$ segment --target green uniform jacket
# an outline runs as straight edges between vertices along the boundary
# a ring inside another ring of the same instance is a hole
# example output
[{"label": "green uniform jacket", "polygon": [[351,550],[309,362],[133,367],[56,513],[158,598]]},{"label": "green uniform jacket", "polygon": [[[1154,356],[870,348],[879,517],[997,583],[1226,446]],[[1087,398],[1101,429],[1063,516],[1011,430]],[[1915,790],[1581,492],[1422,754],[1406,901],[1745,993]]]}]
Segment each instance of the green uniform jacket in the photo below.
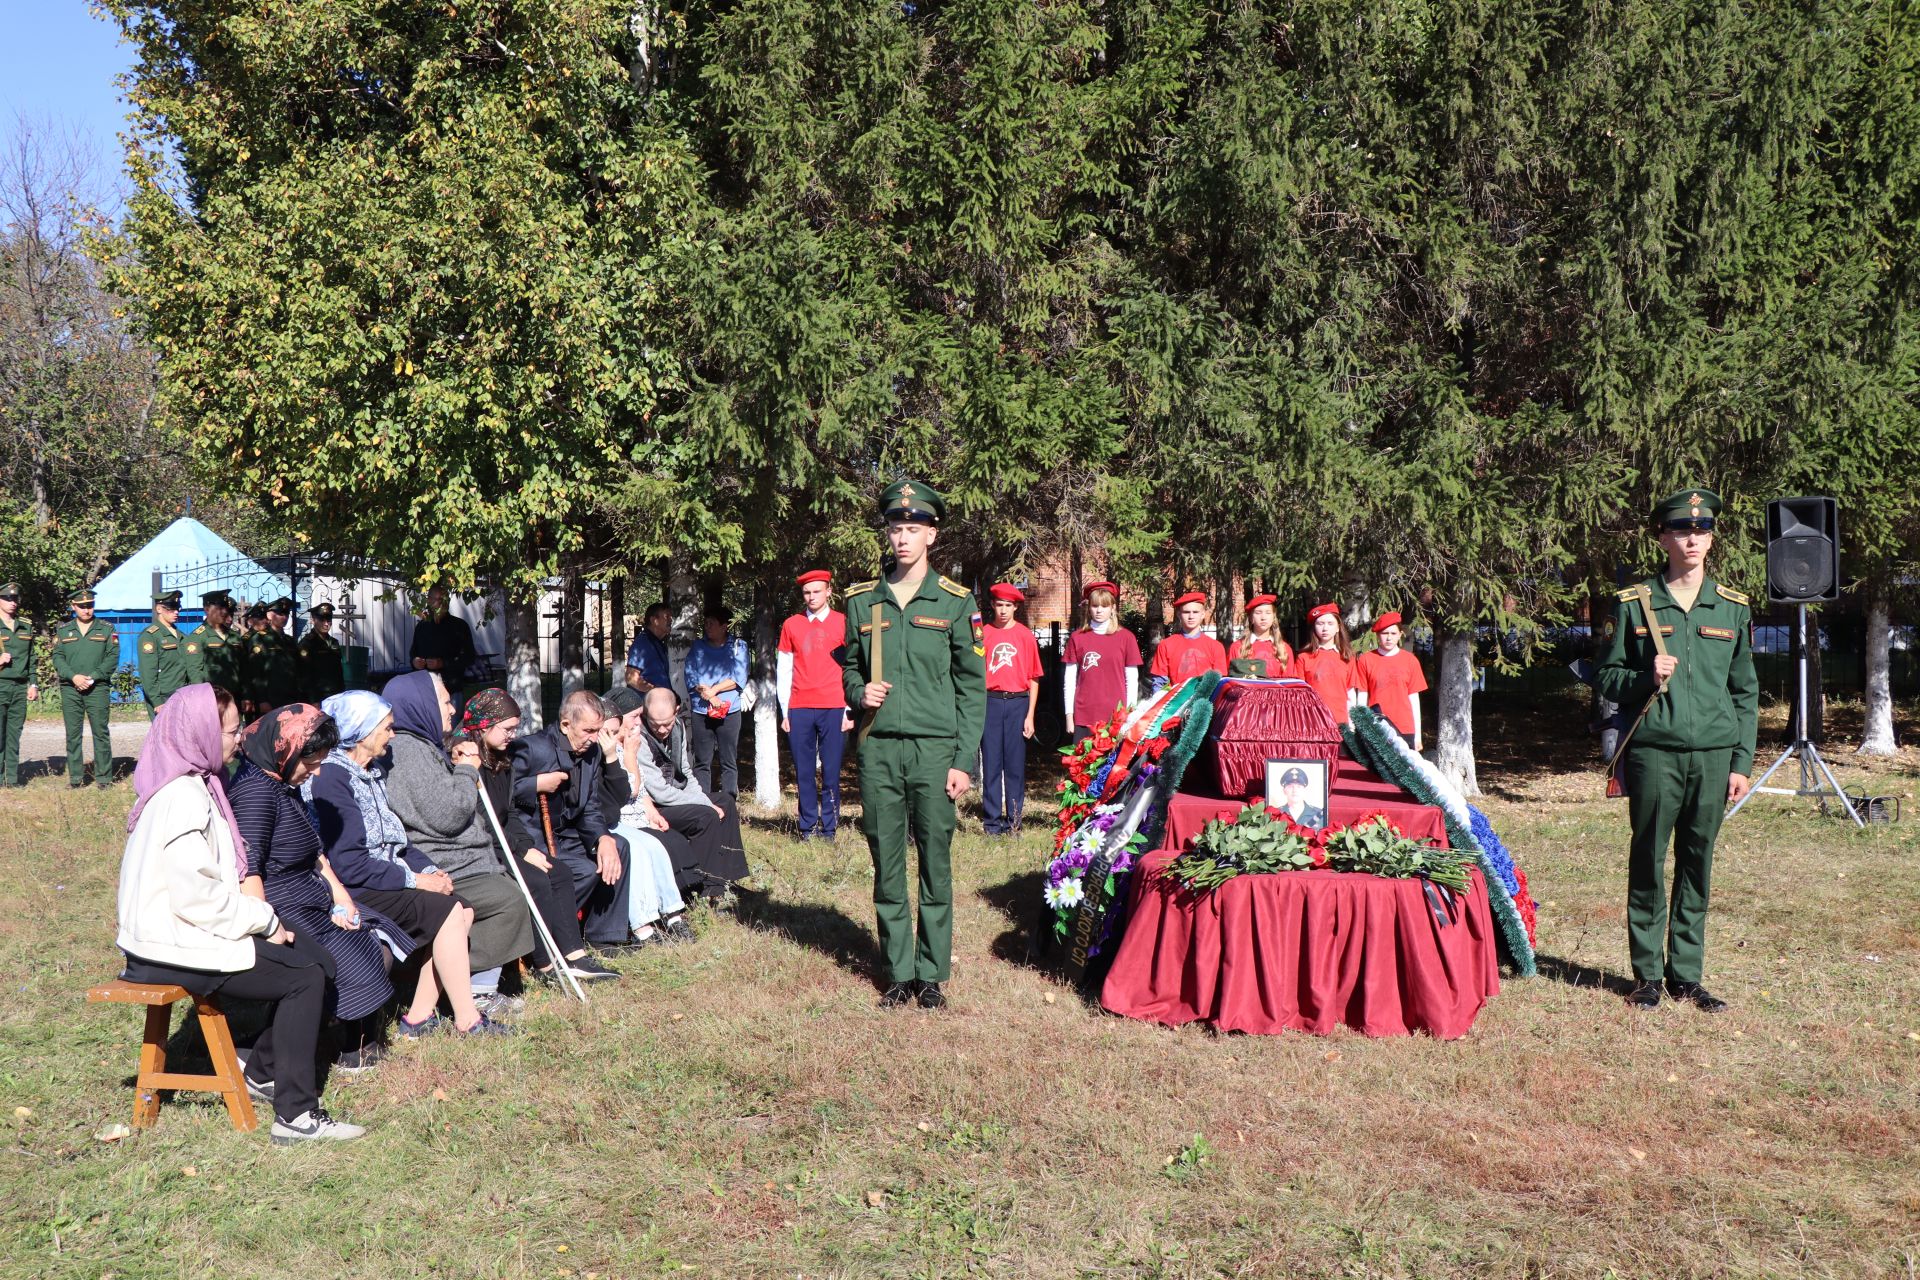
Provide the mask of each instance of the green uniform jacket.
[{"label": "green uniform jacket", "polygon": [[243,635],[236,631],[224,631],[204,623],[186,635],[185,658],[191,683],[206,682],[225,688],[237,697],[242,696],[240,672]]},{"label": "green uniform jacket", "polygon": [[269,630],[252,634],[247,644],[245,669],[249,688],[248,696],[256,703],[277,707],[300,701],[299,654],[295,641],[283,631]]},{"label": "green uniform jacket", "polygon": [[70,684],[76,674],[91,677],[100,685],[109,685],[118,668],[119,648],[117,635],[112,625],[96,617],[84,628],[74,619],[69,620],[56,631],[51,658],[55,671],[63,684]]},{"label": "green uniform jacket", "polygon": [[345,685],[340,643],[330,635],[311,629],[298,643],[299,683],[305,700],[317,704],[325,698],[344,691]]},{"label": "green uniform jacket", "polygon": [[190,676],[185,653],[185,639],[178,631],[155,622],[142,629],[138,637],[138,673],[145,700],[155,708],[161,706],[172,694],[193,681]]},{"label": "green uniform jacket", "polygon": [[12,655],[12,661],[0,669],[0,681],[35,683],[34,668],[31,655],[35,636],[34,630],[23,615],[17,614],[11,627],[0,621],[0,650]]},{"label": "green uniform jacket", "polygon": [[[1732,773],[1749,774],[1756,750],[1758,689],[1751,648],[1751,610],[1746,596],[1704,579],[1692,611],[1681,610],[1659,574],[1641,583],[1652,592],[1649,601],[1668,652],[1680,662],[1665,693],[1656,699],[1632,737],[1632,744],[1676,750],[1733,748]],[[1630,724],[1656,688],[1653,666],[1656,653],[1633,589],[1620,592],[1607,629],[1607,643],[1595,683],[1601,697],[1618,704]]]},{"label": "green uniform jacket", "polygon": [[884,580],[851,584],[845,598],[847,626],[843,662],[843,686],[849,705],[859,709],[869,677],[874,639],[871,608],[877,604],[881,612],[882,678],[893,687],[878,712],[861,711],[874,717],[871,733],[877,737],[950,738],[956,740],[952,768],[972,770],[985,724],[985,678],[980,613],[970,591],[945,577],[929,572],[903,610]]}]

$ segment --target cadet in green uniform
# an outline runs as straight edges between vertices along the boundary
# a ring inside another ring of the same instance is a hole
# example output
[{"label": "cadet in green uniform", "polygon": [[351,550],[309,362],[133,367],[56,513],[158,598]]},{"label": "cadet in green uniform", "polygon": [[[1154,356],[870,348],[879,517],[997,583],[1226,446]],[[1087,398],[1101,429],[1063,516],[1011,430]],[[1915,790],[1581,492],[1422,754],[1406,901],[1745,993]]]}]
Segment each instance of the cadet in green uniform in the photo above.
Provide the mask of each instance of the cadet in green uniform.
[{"label": "cadet in green uniform", "polygon": [[[937,491],[917,481],[899,481],[884,492],[881,505],[895,562],[886,579],[852,584],[847,591],[843,684],[848,703],[864,712],[858,747],[864,828],[875,868],[874,902],[888,985],[880,1006],[892,1009],[917,998],[924,1008],[940,1008],[947,1002],[940,986],[950,975],[952,905],[950,845],[956,822],[955,802],[966,790],[986,716],[980,612],[969,590],[930,570],[928,557],[946,508]],[[918,943],[907,879],[908,833],[919,850]]]},{"label": "cadet in green uniform", "polygon": [[298,644],[299,682],[304,701],[317,705],[326,698],[344,690],[345,684],[340,643],[330,635],[334,619],[334,607],[329,603],[322,603],[309,608],[311,627]]},{"label": "cadet in green uniform", "polygon": [[94,752],[94,780],[99,787],[109,787],[112,779],[112,754],[109,721],[112,679],[119,666],[119,641],[113,625],[94,617],[95,596],[90,588],[83,588],[68,597],[74,617],[57,629],[51,660],[60,681],[62,710],[66,736],[68,785],[73,789],[85,786],[83,758],[83,725],[91,729]]},{"label": "cadet in green uniform", "polygon": [[299,701],[299,653],[296,642],[283,630],[293,610],[293,603],[288,597],[281,597],[266,605],[266,627],[250,636],[247,648],[246,671],[249,680],[253,714],[257,717],[277,707]]},{"label": "cadet in green uniform", "polygon": [[32,659],[33,629],[19,614],[21,592],[17,582],[0,583],[0,786],[18,786],[19,749],[28,703],[37,700],[38,692]]},{"label": "cadet in green uniform", "polygon": [[267,628],[265,603],[255,602],[245,611],[243,623],[235,651],[235,676],[238,686],[237,691],[243,712],[250,720],[254,715],[253,696],[254,678],[250,652],[253,639]]},{"label": "cadet in green uniform", "polygon": [[[1701,987],[1713,848],[1726,808],[1748,792],[1756,743],[1758,687],[1751,652],[1751,615],[1747,596],[1713,582],[1704,572],[1721,500],[1708,489],[1680,491],[1656,506],[1655,521],[1668,562],[1666,571],[1620,593],[1608,629],[1607,648],[1596,679],[1599,694],[1639,718],[1628,741],[1624,770],[1632,830],[1628,886],[1629,946],[1636,984],[1628,1002],[1637,1009],[1657,1008],[1663,992],[1707,1012],[1721,1012],[1727,1005]],[[1675,847],[1671,905],[1663,881],[1669,838]]]},{"label": "cadet in green uniform", "polygon": [[232,626],[233,602],[228,592],[224,589],[202,594],[204,621],[186,636],[185,654],[190,683],[209,683],[226,689],[237,698],[242,694],[240,677],[242,634]]},{"label": "cadet in green uniform", "polygon": [[154,619],[137,637],[137,668],[143,696],[148,708],[150,719],[172,694],[192,682],[186,661],[185,639],[176,628],[182,592],[176,590],[153,597]]}]

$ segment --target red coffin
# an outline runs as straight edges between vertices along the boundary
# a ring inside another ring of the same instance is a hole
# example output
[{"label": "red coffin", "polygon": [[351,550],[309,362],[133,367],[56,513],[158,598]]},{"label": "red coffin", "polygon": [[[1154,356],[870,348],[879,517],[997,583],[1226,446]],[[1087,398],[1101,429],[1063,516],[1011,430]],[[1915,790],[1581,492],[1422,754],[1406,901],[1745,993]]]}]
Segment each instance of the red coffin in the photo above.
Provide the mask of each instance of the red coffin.
[{"label": "red coffin", "polygon": [[1275,759],[1306,759],[1327,761],[1329,795],[1338,776],[1342,744],[1341,733],[1319,695],[1304,681],[1288,680],[1279,682],[1224,680],[1214,695],[1214,713],[1204,754],[1211,761],[1217,796],[1232,798],[1264,796],[1267,760]]}]

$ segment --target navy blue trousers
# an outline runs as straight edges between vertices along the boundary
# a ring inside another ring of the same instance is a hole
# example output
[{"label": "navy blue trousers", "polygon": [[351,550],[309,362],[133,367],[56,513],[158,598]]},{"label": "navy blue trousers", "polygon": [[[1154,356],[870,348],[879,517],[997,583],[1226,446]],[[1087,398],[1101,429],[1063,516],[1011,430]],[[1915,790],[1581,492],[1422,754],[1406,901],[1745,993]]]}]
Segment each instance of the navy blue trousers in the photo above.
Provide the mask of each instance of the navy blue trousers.
[{"label": "navy blue trousers", "polygon": [[982,740],[984,825],[987,833],[1009,833],[1020,821],[1024,803],[1026,744],[1023,732],[1028,704],[1028,697],[1002,698],[990,694],[987,699],[985,727]]},{"label": "navy blue trousers", "polygon": [[794,761],[798,791],[800,835],[804,837],[816,833],[832,838],[837,829],[840,807],[840,787],[845,737],[842,727],[844,709],[790,708],[788,714],[790,751]]}]

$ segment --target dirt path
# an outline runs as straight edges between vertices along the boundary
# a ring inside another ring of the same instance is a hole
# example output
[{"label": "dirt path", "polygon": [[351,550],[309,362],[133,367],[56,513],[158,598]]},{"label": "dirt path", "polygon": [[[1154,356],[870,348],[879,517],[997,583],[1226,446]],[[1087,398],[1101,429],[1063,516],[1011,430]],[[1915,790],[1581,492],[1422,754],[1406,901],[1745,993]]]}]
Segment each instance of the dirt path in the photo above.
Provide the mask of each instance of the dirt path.
[{"label": "dirt path", "polygon": [[[29,719],[24,726],[21,743],[21,779],[23,783],[50,776],[64,776],[66,748],[64,724],[57,720]],[[114,722],[110,725],[115,777],[124,777],[130,773],[150,727],[146,721]],[[83,759],[89,763],[92,759],[92,743],[89,735],[83,742]]]}]

